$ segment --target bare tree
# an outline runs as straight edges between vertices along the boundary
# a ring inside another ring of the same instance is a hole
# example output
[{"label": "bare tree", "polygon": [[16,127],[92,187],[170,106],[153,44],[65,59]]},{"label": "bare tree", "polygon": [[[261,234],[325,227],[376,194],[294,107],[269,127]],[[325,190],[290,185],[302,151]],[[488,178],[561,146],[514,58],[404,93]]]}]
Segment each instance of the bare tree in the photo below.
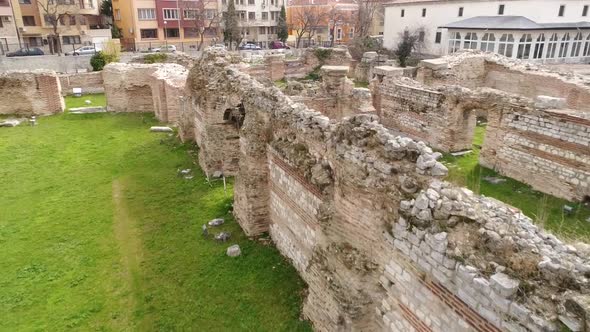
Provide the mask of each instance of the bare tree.
[{"label": "bare tree", "polygon": [[322,24],[327,19],[327,11],[323,8],[319,6],[303,6],[291,9],[294,11],[292,15],[291,28],[296,32],[296,47],[299,48],[301,40],[307,33],[308,41],[309,42],[316,32],[316,28]]},{"label": "bare tree", "polygon": [[195,29],[200,39],[197,50],[201,50],[204,43],[204,39],[205,35],[211,32],[214,27],[215,29],[217,38],[217,30],[221,21],[221,15],[216,8],[217,2],[216,0],[203,0],[191,1],[183,0],[180,6],[183,11],[183,20],[190,22],[191,28]]},{"label": "bare tree", "polygon": [[379,0],[360,0],[358,3],[358,10],[356,14],[355,31],[355,37],[363,38],[369,36],[371,33],[374,21],[376,15],[383,15],[384,10],[382,4]]},{"label": "bare tree", "polygon": [[61,55],[62,51],[62,45],[59,32],[59,24],[62,20],[67,19],[69,20],[79,12],[80,6],[73,0],[38,0],[38,5],[41,9],[44,21],[52,27],[52,34],[48,36],[51,54],[55,52]]},{"label": "bare tree", "polygon": [[327,18],[328,22],[329,34],[331,39],[330,43],[330,47],[333,47],[335,39],[335,31],[336,25],[344,23],[347,19],[347,15],[337,7],[337,4],[332,4],[327,12]]}]

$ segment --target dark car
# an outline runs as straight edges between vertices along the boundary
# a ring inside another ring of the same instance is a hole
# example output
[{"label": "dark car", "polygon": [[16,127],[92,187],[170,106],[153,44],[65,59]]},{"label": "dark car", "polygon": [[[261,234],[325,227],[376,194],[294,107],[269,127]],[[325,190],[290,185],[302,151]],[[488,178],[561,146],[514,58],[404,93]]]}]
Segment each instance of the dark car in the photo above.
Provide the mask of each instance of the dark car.
[{"label": "dark car", "polygon": [[270,43],[270,48],[273,49],[290,49],[290,47],[286,44],[281,41],[274,41]]},{"label": "dark car", "polygon": [[238,48],[241,50],[261,50],[262,48],[256,44],[252,43],[247,43],[242,45]]},{"label": "dark car", "polygon": [[7,53],[6,56],[8,57],[27,56],[31,56],[44,55],[44,52],[39,48],[21,48],[20,50],[13,52]]}]

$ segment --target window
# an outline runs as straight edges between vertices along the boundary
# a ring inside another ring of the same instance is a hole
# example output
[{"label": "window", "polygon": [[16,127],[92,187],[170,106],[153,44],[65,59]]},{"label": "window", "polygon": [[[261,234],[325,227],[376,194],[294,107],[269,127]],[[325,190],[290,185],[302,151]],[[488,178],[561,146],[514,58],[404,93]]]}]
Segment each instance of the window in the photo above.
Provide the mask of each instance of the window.
[{"label": "window", "polygon": [[197,10],[195,9],[184,9],[183,12],[183,18],[187,20],[193,20],[197,19],[198,15],[199,15]]},{"label": "window", "polygon": [[537,37],[533,54],[533,58],[535,59],[539,59],[543,58],[543,54],[545,43],[545,37],[543,33],[542,33]]},{"label": "window", "polygon": [[239,19],[239,20],[243,21],[247,20],[246,19],[247,12],[245,11],[238,11],[236,12]]},{"label": "window", "polygon": [[588,5],[584,5],[583,7],[582,16],[585,17],[587,16],[588,12],[588,7],[589,7]]},{"label": "window", "polygon": [[459,17],[462,17],[463,15],[464,7],[459,7],[458,14]]},{"label": "window", "polygon": [[336,40],[341,40],[342,38],[342,30],[341,28],[337,28],[336,35]]},{"label": "window", "polygon": [[163,18],[166,20],[178,20],[179,18],[177,9],[163,9]]},{"label": "window", "polygon": [[500,4],[498,8],[498,15],[503,15],[504,13],[505,6],[504,4]]},{"label": "window", "polygon": [[19,0],[19,4],[31,4],[31,0]]},{"label": "window", "polygon": [[354,27],[352,27],[349,29],[348,36],[350,38],[354,38],[354,29],[355,31]]},{"label": "window", "polygon": [[141,29],[140,32],[141,39],[157,39],[158,37],[158,30],[156,29]]},{"label": "window", "polygon": [[22,17],[24,26],[35,26],[35,17],[33,16],[24,16]]},{"label": "window", "polygon": [[64,36],[62,37],[63,43],[64,45],[79,44],[81,43],[80,38],[80,36]]},{"label": "window", "polygon": [[255,0],[248,0],[248,5],[255,5]]},{"label": "window", "polygon": [[531,34],[523,34],[520,39],[519,42],[517,52],[517,58],[520,59],[527,59],[529,58],[532,44],[532,38]]},{"label": "window", "polygon": [[156,12],[155,8],[139,8],[138,11],[138,19],[141,20],[155,20],[156,18]]},{"label": "window", "polygon": [[440,44],[441,42],[442,36],[442,32],[436,32],[435,37],[435,42],[436,44]]},{"label": "window", "polygon": [[256,18],[255,12],[248,12],[248,20],[255,20]]},{"label": "window", "polygon": [[482,38],[480,46],[480,50],[486,52],[494,52],[496,39],[494,34],[492,33],[485,33]]},{"label": "window", "polygon": [[580,52],[582,44],[582,38],[583,40],[582,33],[580,32],[578,32],[574,38],[573,45],[572,43],[572,48],[570,56],[573,57],[578,57],[580,54]]},{"label": "window", "polygon": [[558,40],[558,35],[555,33],[554,33],[549,40],[548,45],[546,58],[552,59],[550,58],[555,58]]},{"label": "window", "polygon": [[514,42],[514,38],[512,34],[503,34],[499,40],[499,44],[498,53],[507,57],[512,57],[513,53]]},{"label": "window", "polygon": [[403,9],[401,9],[401,17],[404,17],[405,15],[405,10]]},{"label": "window", "polygon": [[184,28],[184,38],[195,38],[199,37],[199,29],[192,27],[194,28]]},{"label": "window", "polygon": [[51,27],[55,22],[56,24],[56,18],[54,16],[48,15],[44,15],[44,20],[46,25],[50,25]]},{"label": "window", "polygon": [[179,29],[177,28],[169,28],[165,29],[165,36],[168,38],[179,38],[180,36]]},{"label": "window", "polygon": [[423,31],[419,31],[418,40],[418,42],[424,42],[425,36],[425,32]]},{"label": "window", "polygon": [[278,19],[280,16],[280,12],[276,11],[272,11],[271,14],[271,20],[278,20]]},{"label": "window", "polygon": [[268,12],[262,12],[262,20],[268,20]]},{"label": "window", "polygon": [[217,13],[217,11],[212,9],[207,9],[206,12],[206,18],[210,20],[215,18],[215,17]]},{"label": "window", "polygon": [[590,56],[590,33],[586,38],[584,46],[583,56]]},{"label": "window", "polygon": [[261,35],[265,35],[266,33],[266,27],[259,27],[259,34]]},{"label": "window", "polygon": [[565,33],[562,38],[558,57],[563,58],[567,56],[567,52],[569,47],[570,37],[569,33]]},{"label": "window", "polygon": [[566,5],[560,5],[558,15],[559,16],[561,17],[564,16],[565,6]]},{"label": "window", "polygon": [[477,49],[477,42],[478,38],[476,33],[471,32],[467,32],[465,36],[463,49]]},{"label": "window", "polygon": [[448,54],[453,53],[459,50],[460,49],[461,41],[461,34],[458,32],[453,32],[452,34],[451,32],[451,37],[449,40],[449,47]]},{"label": "window", "polygon": [[423,8],[422,11],[422,17],[426,17],[426,10],[427,12],[426,8]]},{"label": "window", "polygon": [[120,9],[115,9],[114,16],[115,20],[121,20],[121,14]]}]

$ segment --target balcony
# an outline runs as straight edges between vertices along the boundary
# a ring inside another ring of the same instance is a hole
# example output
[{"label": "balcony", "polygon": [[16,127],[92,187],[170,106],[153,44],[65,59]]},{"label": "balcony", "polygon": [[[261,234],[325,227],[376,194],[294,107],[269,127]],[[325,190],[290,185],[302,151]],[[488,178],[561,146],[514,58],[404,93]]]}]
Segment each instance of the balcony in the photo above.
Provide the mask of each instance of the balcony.
[{"label": "balcony", "polygon": [[[0,16],[10,16],[12,19],[12,11],[11,7],[1,6],[0,4]],[[3,23],[5,23],[4,21]]]}]

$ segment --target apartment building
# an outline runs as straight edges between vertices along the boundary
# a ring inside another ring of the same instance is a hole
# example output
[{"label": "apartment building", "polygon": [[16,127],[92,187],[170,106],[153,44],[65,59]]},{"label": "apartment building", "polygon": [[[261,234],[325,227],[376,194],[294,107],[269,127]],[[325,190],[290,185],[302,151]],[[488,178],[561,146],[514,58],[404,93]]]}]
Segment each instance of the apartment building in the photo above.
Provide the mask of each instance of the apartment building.
[{"label": "apartment building", "polygon": [[356,16],[359,8],[358,4],[352,0],[290,0],[287,9],[287,21],[289,29],[289,38],[290,42],[297,44],[297,36],[303,33],[299,47],[305,47],[310,45],[330,46],[333,38],[335,44],[346,43],[354,37],[355,33]]},{"label": "apartment building", "polygon": [[175,45],[185,51],[196,49],[202,40],[205,46],[220,41],[221,31],[219,25],[221,18],[218,8],[218,0],[113,0],[114,24],[121,29],[123,47],[130,50],[144,50],[151,47],[159,46],[165,43]]},{"label": "apartment building", "polygon": [[[248,42],[255,43],[263,47],[268,47],[270,42],[277,40],[277,29],[281,8],[285,4],[284,0],[234,0],[235,8],[238,15],[239,22],[242,32],[243,42]],[[227,10],[227,0],[220,0],[220,8],[224,14]]]},{"label": "apartment building", "polygon": [[399,41],[404,30],[418,33],[421,43],[421,52],[436,55],[442,55],[452,53],[462,49],[474,49],[502,54],[508,57],[537,62],[590,62],[590,39],[589,2],[580,0],[511,0],[507,1],[455,0],[397,0],[386,5],[385,14],[384,46],[394,48]]},{"label": "apartment building", "polygon": [[1,54],[8,50],[10,45],[17,45],[19,41],[18,40],[18,35],[16,23],[14,18],[13,9],[9,0],[0,0],[0,54]]},{"label": "apartment building", "polygon": [[[7,29],[14,30],[13,38],[2,37],[2,31],[0,35],[0,41],[6,46],[4,50],[12,51],[22,47],[37,47],[42,48],[47,52],[52,51],[49,45],[51,37],[54,33],[54,28],[51,20],[58,16],[49,14],[54,12],[68,15],[60,15],[60,19],[57,24],[57,29],[62,47],[64,51],[81,45],[102,44],[111,38],[111,32],[109,27],[103,23],[103,19],[99,12],[101,0],[0,0],[0,16],[4,16],[4,13],[10,13],[11,19],[2,18],[4,28],[0,27],[0,31]],[[6,42],[1,38],[6,38]]]}]

